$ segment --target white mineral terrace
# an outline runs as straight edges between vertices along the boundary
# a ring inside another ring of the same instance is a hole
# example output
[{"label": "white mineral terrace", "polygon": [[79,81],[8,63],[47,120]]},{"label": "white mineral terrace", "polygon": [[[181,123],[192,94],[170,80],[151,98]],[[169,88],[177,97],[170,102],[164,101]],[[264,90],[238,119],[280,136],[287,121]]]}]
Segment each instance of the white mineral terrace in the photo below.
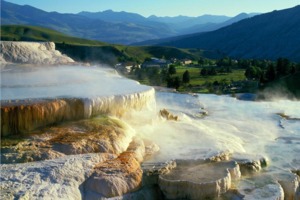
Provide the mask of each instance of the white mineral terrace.
[{"label": "white mineral terrace", "polygon": [[32,64],[36,64],[43,65],[48,64],[52,65],[63,64],[74,63],[74,60],[60,53],[59,51],[55,50],[55,44],[52,42],[19,42],[5,41],[1,41],[0,48],[1,46],[0,63],[11,63]]},{"label": "white mineral terrace", "polygon": [[88,118],[102,114],[112,114],[120,116],[130,109],[139,109],[155,102],[155,92],[153,88],[147,86],[141,85],[137,82],[121,77],[112,69],[96,67],[70,66],[54,66],[48,67],[17,66],[9,65],[1,68],[1,111],[1,134],[6,135],[14,134],[18,132],[24,133],[46,125],[69,120]]}]

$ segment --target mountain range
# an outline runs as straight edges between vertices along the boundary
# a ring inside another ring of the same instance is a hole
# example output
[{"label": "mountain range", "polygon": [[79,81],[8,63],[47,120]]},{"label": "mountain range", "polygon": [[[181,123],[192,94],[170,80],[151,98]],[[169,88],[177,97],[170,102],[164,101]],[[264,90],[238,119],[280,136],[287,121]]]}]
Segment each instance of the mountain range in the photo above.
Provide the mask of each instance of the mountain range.
[{"label": "mountain range", "polygon": [[105,42],[117,44],[129,44],[148,40],[164,38],[185,34],[215,30],[240,20],[251,17],[256,14],[244,14],[233,17],[210,15],[205,15],[197,17],[188,17],[184,16],[170,17],[163,17],[151,16],[147,18],[135,13],[121,12],[115,12],[111,10],[100,12],[81,12],[77,14],[63,14],[55,12],[48,12],[26,5],[23,6],[11,3],[1,0],[1,25],[27,25],[40,26],[53,29],[66,34],[87,39],[99,40]]},{"label": "mountain range", "polygon": [[263,14],[239,21],[230,25],[214,31],[192,34],[152,41],[148,41],[138,44],[141,45],[150,45],[171,46],[181,48],[196,48],[214,51],[216,51],[222,54],[237,58],[245,58],[268,59],[274,60],[280,57],[284,57],[294,61],[300,61],[300,5],[295,7]]},{"label": "mountain range", "polygon": [[197,17],[178,16],[176,17],[163,17],[151,16],[147,18],[135,13],[119,12],[115,12],[111,10],[93,13],[89,12],[81,12],[77,14],[63,14],[55,12],[47,12],[27,5],[22,6],[1,0],[1,25],[14,24],[31,25],[45,27],[73,36],[82,38],[91,39],[116,44],[147,45],[170,46],[180,48],[188,48],[203,49],[207,51],[215,52],[219,55],[225,55],[236,58],[244,58],[267,59],[275,60],[280,57],[284,57],[294,61],[300,61],[300,5],[293,8],[286,9],[263,14],[254,13],[250,14],[242,13],[232,18],[220,15],[204,15]]}]

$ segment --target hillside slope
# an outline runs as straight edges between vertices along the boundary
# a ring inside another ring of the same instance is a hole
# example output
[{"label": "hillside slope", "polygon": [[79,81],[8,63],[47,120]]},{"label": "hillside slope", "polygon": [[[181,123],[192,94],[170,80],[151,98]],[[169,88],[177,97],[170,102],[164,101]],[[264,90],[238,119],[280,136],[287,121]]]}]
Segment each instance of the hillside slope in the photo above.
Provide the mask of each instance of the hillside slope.
[{"label": "hillside slope", "polygon": [[106,43],[98,41],[90,40],[79,38],[73,37],[66,35],[54,30],[46,28],[33,26],[19,25],[4,25],[2,26],[1,27],[1,40],[8,41],[52,41],[56,43],[82,44],[89,45],[107,45]]},{"label": "hillside slope", "polygon": [[300,6],[296,6],[296,7],[279,11],[275,11],[265,14],[260,15],[240,21],[231,25],[212,32],[202,33],[166,39],[158,41],[151,41],[147,44],[158,44],[164,46],[172,46],[182,48],[199,48],[209,50],[215,50],[226,54],[233,57],[240,58],[270,59],[274,60],[280,57],[285,57],[294,61],[300,61]]},{"label": "hillside slope", "polygon": [[175,57],[179,59],[189,58],[190,59],[197,59],[211,52],[205,52],[201,50],[185,50],[173,47],[160,47],[156,46],[144,47],[139,47],[116,45],[105,43],[100,41],[88,40],[69,36],[53,30],[41,27],[18,25],[5,25],[1,27],[1,41],[38,41],[47,42],[51,41],[55,43],[58,50],[71,57],[75,60],[81,62],[105,63],[108,64],[113,65],[120,61],[125,61],[129,60],[141,63],[143,62],[145,58],[153,57],[157,57],[159,58],[164,57],[168,59]]}]

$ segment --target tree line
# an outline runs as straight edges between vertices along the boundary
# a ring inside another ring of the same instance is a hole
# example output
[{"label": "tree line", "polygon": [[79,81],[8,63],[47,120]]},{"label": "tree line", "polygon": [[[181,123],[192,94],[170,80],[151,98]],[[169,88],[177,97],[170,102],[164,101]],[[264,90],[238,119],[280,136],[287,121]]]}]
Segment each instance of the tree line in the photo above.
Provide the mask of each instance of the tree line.
[{"label": "tree line", "polygon": [[260,82],[261,83],[267,83],[283,77],[289,75],[295,74],[299,69],[299,64],[293,63],[288,60],[289,59],[283,58],[278,58],[276,62],[272,62],[264,63],[264,65],[252,65],[248,66],[245,72],[245,77],[246,75],[247,79],[256,80]]},{"label": "tree line", "polygon": [[[202,58],[198,61],[199,69],[199,75],[204,77],[209,76],[214,76],[219,74],[223,74],[232,73],[234,69],[245,69],[245,78],[252,81],[257,81],[261,83],[266,83],[271,82],[280,78],[286,76],[293,74],[300,70],[300,65],[292,62],[285,58],[279,58],[275,61],[248,59],[234,60],[228,57],[227,57],[214,61]],[[190,74],[188,68],[181,76],[177,75],[176,68],[176,64],[172,64],[168,67],[163,68],[153,67],[137,68],[133,68],[130,74],[134,79],[141,81],[147,81],[143,83],[152,85],[161,86],[166,86],[170,88],[175,88],[177,89],[181,86],[186,86],[191,82]],[[221,83],[225,88],[226,82],[213,82],[212,87],[220,86]]]}]

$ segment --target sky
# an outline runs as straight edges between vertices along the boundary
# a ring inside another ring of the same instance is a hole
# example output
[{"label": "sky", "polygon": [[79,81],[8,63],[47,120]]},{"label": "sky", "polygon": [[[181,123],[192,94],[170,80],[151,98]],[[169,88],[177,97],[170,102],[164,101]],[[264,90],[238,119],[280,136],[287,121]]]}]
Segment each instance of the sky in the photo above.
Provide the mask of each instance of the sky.
[{"label": "sky", "polygon": [[114,11],[123,11],[141,14],[146,17],[151,15],[162,16],[176,16],[180,15],[189,16],[200,16],[206,14],[221,15],[234,16],[242,12],[251,13],[263,13],[270,12],[274,10],[279,10],[296,6],[296,5],[300,5],[300,0],[6,0],[6,1],[21,5],[30,5],[48,12],[55,11],[61,13],[77,13],[83,11],[97,12],[111,9]]}]

